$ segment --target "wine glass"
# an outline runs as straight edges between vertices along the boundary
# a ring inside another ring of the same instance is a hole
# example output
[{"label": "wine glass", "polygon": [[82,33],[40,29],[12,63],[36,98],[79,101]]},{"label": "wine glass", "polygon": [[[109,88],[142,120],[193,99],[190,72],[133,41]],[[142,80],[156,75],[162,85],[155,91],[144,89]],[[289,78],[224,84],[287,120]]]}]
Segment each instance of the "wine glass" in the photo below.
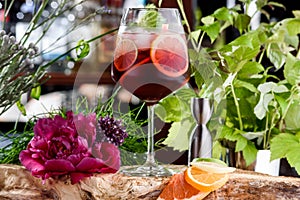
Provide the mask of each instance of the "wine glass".
[{"label": "wine glass", "polygon": [[127,8],[124,11],[119,28],[111,73],[114,80],[131,93],[146,103],[148,112],[148,140],[147,161],[141,166],[125,169],[124,168],[123,173],[135,176],[170,176],[171,174],[169,170],[156,163],[154,153],[154,105],[163,98],[170,94],[181,87],[188,82],[190,76],[187,47],[185,35],[178,9],[174,8]]}]

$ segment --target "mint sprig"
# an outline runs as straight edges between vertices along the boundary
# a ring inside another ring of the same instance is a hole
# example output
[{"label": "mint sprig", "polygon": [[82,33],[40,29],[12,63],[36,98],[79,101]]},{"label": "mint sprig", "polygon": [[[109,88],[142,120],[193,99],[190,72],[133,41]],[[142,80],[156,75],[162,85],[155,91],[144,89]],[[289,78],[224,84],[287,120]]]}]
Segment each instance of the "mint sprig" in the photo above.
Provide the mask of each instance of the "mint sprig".
[{"label": "mint sprig", "polygon": [[139,26],[144,27],[148,27],[153,28],[157,27],[162,24],[165,20],[159,13],[157,9],[154,4],[150,4],[145,7],[148,8],[147,12],[145,14],[141,19],[138,24]]}]

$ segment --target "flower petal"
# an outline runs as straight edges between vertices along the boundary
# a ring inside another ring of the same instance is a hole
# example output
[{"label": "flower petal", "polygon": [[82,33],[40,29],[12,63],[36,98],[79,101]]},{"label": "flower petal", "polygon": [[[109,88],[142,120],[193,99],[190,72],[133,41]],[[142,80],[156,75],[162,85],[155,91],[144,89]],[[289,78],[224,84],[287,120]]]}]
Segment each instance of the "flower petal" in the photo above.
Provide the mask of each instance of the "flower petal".
[{"label": "flower petal", "polygon": [[46,170],[43,164],[44,164],[42,160],[33,158],[29,150],[22,150],[19,155],[19,159],[23,166],[30,171],[34,173]]},{"label": "flower petal", "polygon": [[76,166],[76,171],[87,172],[100,172],[100,169],[105,166],[104,165],[102,160],[90,157],[86,157],[82,159],[80,163]]},{"label": "flower petal", "polygon": [[56,171],[60,172],[67,171],[65,172],[71,171],[69,172],[74,171],[75,171],[75,169],[74,165],[70,162],[64,159],[51,159],[53,160],[49,160],[45,162],[45,169],[48,171]]}]

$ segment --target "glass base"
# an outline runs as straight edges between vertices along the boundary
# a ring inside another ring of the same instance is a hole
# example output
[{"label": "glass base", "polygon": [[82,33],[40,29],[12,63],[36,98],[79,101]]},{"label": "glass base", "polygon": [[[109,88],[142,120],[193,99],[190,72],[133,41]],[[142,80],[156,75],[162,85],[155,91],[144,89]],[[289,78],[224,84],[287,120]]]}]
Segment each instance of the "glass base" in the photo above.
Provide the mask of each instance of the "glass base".
[{"label": "glass base", "polygon": [[134,167],[125,168],[121,170],[120,169],[120,173],[124,174],[128,176],[147,177],[165,177],[172,176],[173,174],[170,170],[162,166],[158,165],[151,165],[143,164],[145,165]]}]

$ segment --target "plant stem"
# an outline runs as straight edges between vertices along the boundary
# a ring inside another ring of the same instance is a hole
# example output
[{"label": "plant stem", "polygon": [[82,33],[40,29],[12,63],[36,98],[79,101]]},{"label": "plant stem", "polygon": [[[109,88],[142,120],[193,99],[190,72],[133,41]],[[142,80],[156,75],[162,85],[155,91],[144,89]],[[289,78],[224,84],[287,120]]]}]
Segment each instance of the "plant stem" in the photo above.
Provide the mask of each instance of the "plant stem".
[{"label": "plant stem", "polygon": [[5,0],[4,5],[4,12],[5,10],[3,22],[2,29],[5,30],[5,25],[6,23],[5,24],[8,15],[12,6],[13,5],[15,0],[11,0],[11,1],[8,7],[7,6],[7,0]]},{"label": "plant stem", "polygon": [[259,58],[258,63],[261,63],[266,50],[265,48],[264,48]]},{"label": "plant stem", "polygon": [[36,14],[35,14],[30,22],[30,23],[25,33],[21,39],[20,42],[23,46],[24,45],[28,39],[31,33],[35,28],[35,26],[40,18],[41,15],[47,5],[49,0],[44,0],[41,5]]},{"label": "plant stem", "polygon": [[187,18],[185,13],[184,8],[183,1],[181,0],[177,0],[178,5],[181,12],[184,20],[186,24],[188,33],[190,34],[191,33],[191,29]]},{"label": "plant stem", "polygon": [[141,105],[134,119],[137,120],[137,119],[142,111],[143,108],[145,104],[145,101],[142,106]]},{"label": "plant stem", "polygon": [[197,53],[198,52],[200,51],[201,45],[205,35],[205,34],[204,30],[201,35],[197,49]]},{"label": "plant stem", "polygon": [[236,96],[233,84],[231,83],[230,85],[232,93],[234,100],[235,105],[238,117],[240,129],[242,132],[243,128],[243,124],[240,110],[238,100]]},{"label": "plant stem", "polygon": [[266,118],[265,127],[265,131],[263,139],[263,149],[266,149],[267,143],[267,139],[268,135],[267,137],[268,127],[268,123],[269,115],[267,115]]}]

